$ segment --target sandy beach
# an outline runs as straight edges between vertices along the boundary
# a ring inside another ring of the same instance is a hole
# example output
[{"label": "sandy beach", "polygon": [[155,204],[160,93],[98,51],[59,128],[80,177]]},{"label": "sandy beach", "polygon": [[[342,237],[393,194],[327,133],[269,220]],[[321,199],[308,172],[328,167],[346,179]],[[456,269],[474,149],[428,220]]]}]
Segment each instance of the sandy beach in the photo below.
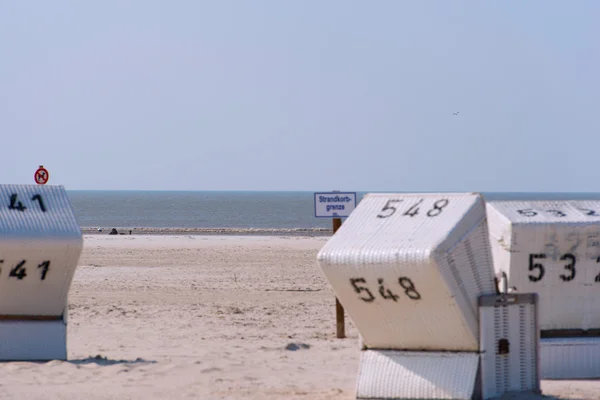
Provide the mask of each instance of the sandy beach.
[{"label": "sandy beach", "polygon": [[[14,362],[0,364],[0,399],[353,399],[359,353],[357,332],[350,320],[346,317],[346,339],[335,339],[335,296],[316,266],[316,254],[328,237],[133,235],[114,236],[85,234],[84,248],[69,296],[68,362],[55,361],[42,363]],[[536,398],[600,399],[600,381],[544,381],[542,386],[545,396]]]}]

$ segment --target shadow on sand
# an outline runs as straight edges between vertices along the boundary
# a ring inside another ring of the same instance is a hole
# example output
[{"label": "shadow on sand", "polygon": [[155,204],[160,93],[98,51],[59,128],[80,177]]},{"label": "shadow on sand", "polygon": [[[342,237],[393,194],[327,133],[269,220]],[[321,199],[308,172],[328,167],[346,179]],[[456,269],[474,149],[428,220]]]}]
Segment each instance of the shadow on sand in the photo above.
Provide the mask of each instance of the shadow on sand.
[{"label": "shadow on sand", "polygon": [[93,356],[95,357],[90,356],[84,359],[64,360],[4,360],[0,361],[0,364],[21,363],[32,363],[44,365],[44,364],[65,363],[76,365],[96,364],[102,366],[107,366],[119,364],[155,364],[157,361],[138,358],[134,360],[116,360],[107,358],[100,355]]},{"label": "shadow on sand", "polygon": [[138,358],[134,360],[115,360],[104,357],[100,355],[95,355],[97,356],[91,357],[91,356],[84,359],[74,360],[67,360],[66,362],[76,365],[95,364],[102,366],[108,366],[118,364],[144,364],[142,363],[153,364],[157,362],[153,360],[145,360],[141,358]]},{"label": "shadow on sand", "polygon": [[502,396],[493,398],[492,400],[568,400],[566,399],[575,400],[582,400],[584,399],[574,398],[556,397],[542,394],[526,393],[506,393]]}]

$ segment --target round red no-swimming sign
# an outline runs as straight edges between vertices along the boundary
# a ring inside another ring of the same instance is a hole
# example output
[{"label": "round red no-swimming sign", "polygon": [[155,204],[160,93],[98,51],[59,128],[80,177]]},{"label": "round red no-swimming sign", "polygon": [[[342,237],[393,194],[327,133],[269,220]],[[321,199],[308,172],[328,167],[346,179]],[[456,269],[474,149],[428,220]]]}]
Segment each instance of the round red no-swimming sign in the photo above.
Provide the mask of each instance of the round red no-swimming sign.
[{"label": "round red no-swimming sign", "polygon": [[41,164],[38,169],[36,171],[34,175],[34,179],[37,184],[45,184],[47,183],[49,178],[49,174],[47,170]]}]

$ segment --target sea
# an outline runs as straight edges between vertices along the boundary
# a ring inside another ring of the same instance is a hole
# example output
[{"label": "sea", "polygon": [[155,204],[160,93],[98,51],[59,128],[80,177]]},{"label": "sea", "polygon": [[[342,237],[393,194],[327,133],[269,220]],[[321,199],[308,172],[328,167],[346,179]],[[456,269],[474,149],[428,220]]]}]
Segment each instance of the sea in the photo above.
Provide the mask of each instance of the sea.
[{"label": "sea", "polygon": [[[121,233],[132,230],[136,233],[158,234],[173,233],[239,234],[273,234],[322,235],[331,234],[331,219],[314,218],[314,192],[219,191],[67,191],[75,214],[84,233],[106,233],[114,227]],[[482,192],[485,200],[600,200],[600,193],[571,193],[549,192],[534,193],[512,192]],[[367,192],[357,192],[358,203]]]}]

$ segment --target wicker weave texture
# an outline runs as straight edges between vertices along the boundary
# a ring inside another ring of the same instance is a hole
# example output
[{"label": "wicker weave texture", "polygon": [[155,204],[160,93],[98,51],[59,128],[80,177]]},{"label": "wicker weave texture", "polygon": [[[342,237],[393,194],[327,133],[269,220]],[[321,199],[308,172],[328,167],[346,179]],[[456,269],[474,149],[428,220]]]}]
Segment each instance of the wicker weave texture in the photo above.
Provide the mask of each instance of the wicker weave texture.
[{"label": "wicker weave texture", "polygon": [[357,399],[472,399],[475,389],[479,360],[479,355],[474,353],[411,352],[367,350],[361,352],[361,356],[358,377],[356,395]]},{"label": "wicker weave texture", "polygon": [[82,250],[83,242],[82,235],[65,190],[60,186],[14,185],[0,185],[0,315],[17,315],[60,316],[65,310],[69,288]]},{"label": "wicker weave texture", "polygon": [[478,322],[477,299],[480,294],[495,293],[492,263],[483,201],[480,195],[468,193],[445,194],[367,194],[338,231],[325,245],[318,254],[318,264],[357,327],[367,347],[373,349],[425,350],[457,350],[478,351]]},{"label": "wicker weave texture", "polygon": [[600,378],[600,337],[574,337],[572,338],[558,338],[542,339],[540,345],[541,375],[543,379],[583,379]]},{"label": "wicker weave texture", "polygon": [[[540,374],[538,356],[538,334],[536,323],[536,306],[532,304],[508,304],[480,308],[481,340],[482,391],[484,400],[500,396],[508,392],[536,392],[540,390]],[[504,340],[504,345],[500,342]]]},{"label": "wicker weave texture", "polygon": [[600,272],[600,202],[596,201],[503,201],[487,203],[490,238],[496,273],[505,272],[508,277],[508,285],[520,293],[533,292],[540,294],[540,330],[563,329],[596,329],[600,328]]}]

